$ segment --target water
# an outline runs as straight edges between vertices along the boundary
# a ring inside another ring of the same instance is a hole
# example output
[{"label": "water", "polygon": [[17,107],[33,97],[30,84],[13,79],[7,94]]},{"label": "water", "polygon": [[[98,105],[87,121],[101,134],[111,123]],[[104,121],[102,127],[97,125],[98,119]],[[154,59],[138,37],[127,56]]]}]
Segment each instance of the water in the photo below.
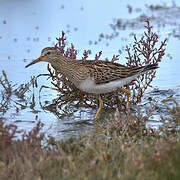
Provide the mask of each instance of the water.
[{"label": "water", "polygon": [[[164,56],[152,85],[161,89],[174,89],[174,96],[178,96],[179,92],[180,78],[180,62],[177,55],[180,47],[180,20],[179,1],[174,1],[175,4],[164,1],[159,2],[155,1],[148,2],[149,6],[159,4],[164,8],[153,10],[147,7],[147,2],[141,0],[129,3],[132,8],[132,12],[128,11],[128,5],[127,1],[115,1],[106,2],[101,0],[99,1],[60,1],[52,0],[51,2],[42,0],[37,1],[33,0],[29,1],[22,0],[6,1],[1,0],[0,13],[0,71],[5,70],[9,79],[12,83],[18,85],[29,82],[32,76],[36,76],[42,73],[47,73],[46,67],[47,63],[39,63],[27,69],[24,68],[31,60],[39,56],[41,49],[47,46],[53,46],[62,30],[64,30],[69,44],[73,42],[79,53],[78,58],[81,58],[84,49],[91,49],[92,53],[88,59],[93,59],[96,52],[103,51],[102,59],[111,58],[114,54],[118,54],[120,48],[123,52],[120,57],[119,63],[124,63],[126,54],[124,47],[131,44],[133,41],[132,33],[136,33],[140,37],[144,30],[144,22],[139,21],[139,17],[144,14],[150,17],[150,22],[154,27],[154,31],[160,35],[160,41],[167,37],[169,38],[167,45],[166,55]],[[39,120],[44,123],[44,130],[58,138],[68,137],[93,128],[93,124],[92,120],[96,111],[88,108],[79,110],[71,115],[59,118],[57,115],[41,108],[39,101],[39,89],[41,85],[51,86],[50,82],[45,77],[41,77],[38,81],[39,87],[34,89],[35,97],[35,107],[33,111],[28,103],[27,108],[16,111],[19,106],[16,102],[23,103],[31,101],[33,89],[25,94],[25,100],[20,99],[13,95],[10,102],[10,109],[4,114],[0,114],[10,123],[15,123],[21,129],[30,130],[35,124]],[[113,24],[119,17],[122,21],[126,22],[127,26],[124,30],[118,30],[119,36],[111,40],[107,39],[98,40],[101,33],[108,34],[115,32],[110,28],[109,24]],[[57,98],[57,92],[52,90],[44,89],[41,93],[41,102],[44,106],[45,101],[51,102],[53,98]],[[127,22],[131,23],[135,22],[135,26],[129,26]],[[79,121],[84,123],[78,123]]]}]

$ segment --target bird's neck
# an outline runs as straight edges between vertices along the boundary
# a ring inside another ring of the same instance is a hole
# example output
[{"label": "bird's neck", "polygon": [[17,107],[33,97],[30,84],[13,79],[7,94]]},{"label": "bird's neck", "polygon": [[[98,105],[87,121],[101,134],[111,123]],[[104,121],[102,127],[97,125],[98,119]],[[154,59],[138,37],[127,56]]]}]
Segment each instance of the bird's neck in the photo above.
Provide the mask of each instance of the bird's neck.
[{"label": "bird's neck", "polygon": [[57,57],[52,63],[51,63],[54,69],[55,69],[63,74],[69,78],[71,78],[73,72],[72,69],[76,68],[77,65],[75,64],[77,63],[76,60],[72,59],[69,59],[62,56]]}]

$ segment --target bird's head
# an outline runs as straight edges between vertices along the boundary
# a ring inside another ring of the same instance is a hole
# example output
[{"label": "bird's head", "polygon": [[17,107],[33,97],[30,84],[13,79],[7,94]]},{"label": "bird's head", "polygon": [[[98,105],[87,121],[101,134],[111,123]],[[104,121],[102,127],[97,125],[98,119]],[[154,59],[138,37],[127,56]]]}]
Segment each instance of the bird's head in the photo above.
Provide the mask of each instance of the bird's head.
[{"label": "bird's head", "polygon": [[40,58],[39,56],[37,59],[36,59],[32,61],[32,62],[25,66],[26,68],[38,62],[45,61],[51,63],[59,56],[57,55],[60,55],[58,51],[55,47],[48,47],[44,48],[41,52]]}]

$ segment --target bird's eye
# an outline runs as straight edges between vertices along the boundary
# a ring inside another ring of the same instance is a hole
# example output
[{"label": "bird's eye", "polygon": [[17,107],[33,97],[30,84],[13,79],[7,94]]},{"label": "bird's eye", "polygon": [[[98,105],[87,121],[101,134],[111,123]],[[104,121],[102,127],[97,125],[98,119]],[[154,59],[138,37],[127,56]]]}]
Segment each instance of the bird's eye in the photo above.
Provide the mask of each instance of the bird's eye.
[{"label": "bird's eye", "polygon": [[49,51],[48,50],[47,55],[50,55],[52,53]]}]

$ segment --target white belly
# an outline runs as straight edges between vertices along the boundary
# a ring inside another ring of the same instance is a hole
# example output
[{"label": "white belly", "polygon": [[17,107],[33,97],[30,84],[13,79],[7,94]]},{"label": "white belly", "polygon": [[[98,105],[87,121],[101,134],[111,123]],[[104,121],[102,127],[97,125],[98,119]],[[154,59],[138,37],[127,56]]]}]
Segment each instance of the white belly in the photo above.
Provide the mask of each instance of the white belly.
[{"label": "white belly", "polygon": [[88,93],[101,94],[112,92],[117,90],[117,88],[119,88],[127,84],[136,78],[139,75],[135,75],[133,76],[119,80],[117,80],[110,82],[102,84],[95,84],[94,80],[92,79],[87,79],[80,84],[79,89],[83,91]]}]

